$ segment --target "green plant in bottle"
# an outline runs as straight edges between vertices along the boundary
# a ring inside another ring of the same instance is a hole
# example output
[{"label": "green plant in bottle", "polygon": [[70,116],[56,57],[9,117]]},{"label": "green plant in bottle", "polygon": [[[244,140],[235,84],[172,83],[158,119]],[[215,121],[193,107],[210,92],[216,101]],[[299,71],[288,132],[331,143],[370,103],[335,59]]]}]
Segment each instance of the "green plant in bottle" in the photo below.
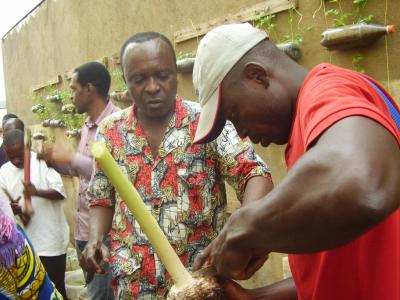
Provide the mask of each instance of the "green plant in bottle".
[{"label": "green plant in bottle", "polygon": [[253,26],[267,31],[270,37],[275,43],[279,43],[279,39],[276,30],[277,26],[275,22],[276,20],[276,16],[275,14],[271,14],[270,9],[271,8],[266,8],[257,13],[257,14],[253,21]]},{"label": "green plant in bottle", "polygon": [[365,69],[359,64],[364,60],[364,57],[359,53],[355,53],[357,54],[353,55],[352,60],[353,69],[361,73],[365,73]]},{"label": "green plant in bottle", "polygon": [[112,83],[115,90],[115,91],[119,91],[121,92],[126,90],[127,89],[123,76],[122,72],[120,68],[117,67],[110,71],[111,81]]},{"label": "green plant in bottle", "polygon": [[32,97],[32,104],[33,102],[34,106],[32,106],[32,112],[36,114],[42,122],[43,121],[49,118],[50,114],[48,109],[43,101],[42,97],[37,93],[35,92],[33,92]]}]

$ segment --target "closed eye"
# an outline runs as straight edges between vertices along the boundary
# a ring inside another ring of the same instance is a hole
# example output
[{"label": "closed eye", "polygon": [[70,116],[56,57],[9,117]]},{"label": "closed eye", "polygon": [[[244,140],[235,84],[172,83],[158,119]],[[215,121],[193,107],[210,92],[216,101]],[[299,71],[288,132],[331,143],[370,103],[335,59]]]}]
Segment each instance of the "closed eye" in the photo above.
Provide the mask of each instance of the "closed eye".
[{"label": "closed eye", "polygon": [[132,80],[135,84],[139,84],[144,82],[145,81],[145,77],[141,75],[137,76],[133,76]]},{"label": "closed eye", "polygon": [[157,76],[160,80],[164,81],[168,79],[170,75],[170,73],[166,71],[162,71],[162,72],[157,73]]}]

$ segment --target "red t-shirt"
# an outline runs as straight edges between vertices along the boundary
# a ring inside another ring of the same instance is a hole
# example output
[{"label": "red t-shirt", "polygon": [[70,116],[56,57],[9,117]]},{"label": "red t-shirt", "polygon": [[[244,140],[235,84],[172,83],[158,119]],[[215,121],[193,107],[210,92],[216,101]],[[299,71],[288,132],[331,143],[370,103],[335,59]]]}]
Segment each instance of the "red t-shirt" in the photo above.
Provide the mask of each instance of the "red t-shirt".
[{"label": "red t-shirt", "polygon": [[[355,300],[359,299],[378,300],[400,300],[400,210],[398,209],[383,221],[356,239],[344,246],[327,251],[304,255],[289,255],[291,270],[297,287],[300,300],[343,300],[348,299]],[[341,68],[328,64],[320,64],[311,70],[304,82],[299,94],[296,114],[291,134],[286,151],[286,162],[289,169],[307,150],[310,145],[328,128],[338,121],[348,116],[359,115],[367,117],[379,123],[395,136],[400,145],[400,134],[385,103],[376,91],[359,73]],[[386,93],[390,100],[394,103],[393,99]],[[378,83],[374,81],[378,86],[382,88]]]}]

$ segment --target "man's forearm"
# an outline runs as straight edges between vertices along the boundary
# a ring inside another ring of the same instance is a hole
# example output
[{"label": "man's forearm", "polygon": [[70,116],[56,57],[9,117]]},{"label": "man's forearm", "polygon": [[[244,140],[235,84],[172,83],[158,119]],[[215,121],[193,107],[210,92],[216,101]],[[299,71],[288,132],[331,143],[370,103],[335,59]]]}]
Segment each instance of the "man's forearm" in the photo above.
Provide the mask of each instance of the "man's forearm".
[{"label": "man's forearm", "polygon": [[76,152],[72,159],[71,166],[75,173],[89,181],[91,177],[93,169],[93,158],[84,155]]},{"label": "man's forearm", "polygon": [[110,231],[114,214],[114,208],[111,208],[99,206],[91,206],[89,209],[89,220],[90,218],[89,227],[89,240],[93,242],[98,241],[102,241],[109,231]]},{"label": "man's forearm", "polygon": [[64,195],[63,195],[57,191],[53,189],[50,189],[46,190],[37,190],[37,192],[36,196],[37,196],[51,200],[62,200],[65,198]]},{"label": "man's forearm", "polygon": [[256,176],[251,178],[247,181],[243,197],[242,206],[244,206],[254,201],[258,200],[262,198],[273,189],[273,185],[272,181],[268,178],[261,176]]},{"label": "man's forearm", "polygon": [[379,221],[380,215],[376,216],[365,204],[365,192],[359,183],[357,176],[352,172],[343,172],[343,168],[351,163],[352,158],[337,157],[334,150],[328,160],[322,160],[317,152],[310,151],[299,160],[281,183],[259,203],[241,209],[238,218],[250,221],[251,229],[241,242],[248,244],[249,246],[260,247],[259,241],[262,240],[267,252],[271,251],[289,253],[304,253],[324,250],[342,245],[364,232]]},{"label": "man's forearm", "polygon": [[55,169],[59,173],[64,175],[75,176],[80,176],[84,177],[88,182],[90,180],[93,168],[93,159],[90,157],[79,153],[75,153],[69,161],[69,163],[52,162],[51,167]]}]

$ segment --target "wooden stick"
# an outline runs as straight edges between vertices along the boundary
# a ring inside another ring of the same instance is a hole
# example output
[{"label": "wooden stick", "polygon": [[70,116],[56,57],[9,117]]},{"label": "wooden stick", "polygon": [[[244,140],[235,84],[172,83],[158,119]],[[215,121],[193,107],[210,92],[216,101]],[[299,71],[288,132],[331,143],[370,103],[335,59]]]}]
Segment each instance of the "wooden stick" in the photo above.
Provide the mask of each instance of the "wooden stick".
[{"label": "wooden stick", "polygon": [[[26,128],[25,130],[24,141],[24,183],[26,184],[30,184],[31,182],[30,178],[31,172],[30,173],[31,152],[30,154],[31,148],[31,133],[30,129]],[[30,195],[24,195],[25,205],[25,213],[29,215],[33,214],[33,210],[32,203]]]}]

